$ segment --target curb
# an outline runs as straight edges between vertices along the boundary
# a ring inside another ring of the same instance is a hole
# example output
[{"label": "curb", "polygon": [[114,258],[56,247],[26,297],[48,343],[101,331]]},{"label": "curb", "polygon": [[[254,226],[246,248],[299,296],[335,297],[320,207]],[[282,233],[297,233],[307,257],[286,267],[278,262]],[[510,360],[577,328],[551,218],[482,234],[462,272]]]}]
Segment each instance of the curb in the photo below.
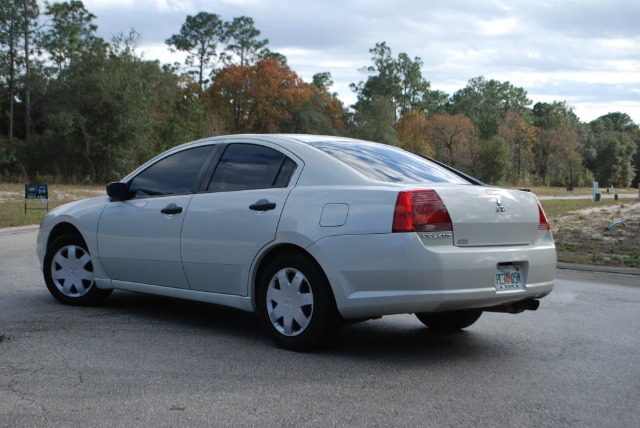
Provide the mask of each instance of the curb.
[{"label": "curb", "polygon": [[609,266],[587,265],[576,264],[557,262],[557,269],[591,272],[609,273],[616,274],[632,275],[636,275],[640,276],[640,269],[634,268],[621,267]]}]

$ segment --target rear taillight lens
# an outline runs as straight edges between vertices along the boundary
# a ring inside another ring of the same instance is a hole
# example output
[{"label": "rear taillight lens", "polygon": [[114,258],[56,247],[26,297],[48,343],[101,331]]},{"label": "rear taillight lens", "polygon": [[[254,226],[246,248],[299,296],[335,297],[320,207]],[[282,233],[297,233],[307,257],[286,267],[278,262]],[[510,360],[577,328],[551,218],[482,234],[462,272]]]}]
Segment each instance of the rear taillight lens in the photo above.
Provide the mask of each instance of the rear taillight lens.
[{"label": "rear taillight lens", "polygon": [[540,230],[547,231],[551,229],[546,215],[539,201],[538,200],[539,218],[539,225],[538,229]]},{"label": "rear taillight lens", "polygon": [[452,231],[452,223],[447,209],[440,197],[434,190],[417,190],[415,191],[404,191],[399,193],[397,199],[394,214],[392,229],[393,232],[433,232]]}]

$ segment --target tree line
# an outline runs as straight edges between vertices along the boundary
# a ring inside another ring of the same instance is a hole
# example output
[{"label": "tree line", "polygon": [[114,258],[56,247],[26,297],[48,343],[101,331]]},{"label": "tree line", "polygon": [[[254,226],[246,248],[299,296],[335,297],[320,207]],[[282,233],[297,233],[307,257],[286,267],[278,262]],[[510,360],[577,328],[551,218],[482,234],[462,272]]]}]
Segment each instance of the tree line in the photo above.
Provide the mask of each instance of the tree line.
[{"label": "tree line", "polygon": [[371,64],[361,68],[364,79],[351,85],[358,102],[346,107],[331,90],[331,73],[319,72],[307,83],[289,67],[286,57],[269,49],[269,43],[246,15],[225,22],[218,14],[203,12],[187,17],[178,32],[165,40],[171,50],[185,53],[185,63],[163,64],[135,53],[141,36],[134,30],[106,41],[96,35],[95,16],[79,1],[45,4],[42,12],[35,0],[0,0],[0,175],[6,180],[38,180],[93,183],[118,179],[146,159],[177,144],[208,136],[235,133],[308,133],[356,137],[398,146],[449,164],[488,183],[521,186],[538,184],[568,186],[589,185],[594,179],[604,186],[626,187],[638,184],[640,167],[640,127],[624,112],[612,112],[588,123],[581,122],[567,102],[534,103],[523,88],[481,76],[470,79],[465,87],[450,95],[434,89],[422,75],[422,59],[402,53],[396,56],[384,41],[371,48]]}]

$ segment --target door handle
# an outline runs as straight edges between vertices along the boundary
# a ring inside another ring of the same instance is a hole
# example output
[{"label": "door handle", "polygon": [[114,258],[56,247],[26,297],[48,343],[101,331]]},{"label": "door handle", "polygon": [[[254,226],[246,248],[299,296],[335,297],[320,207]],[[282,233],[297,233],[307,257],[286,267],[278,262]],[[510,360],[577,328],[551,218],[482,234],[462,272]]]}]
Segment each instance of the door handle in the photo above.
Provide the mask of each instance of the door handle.
[{"label": "door handle", "polygon": [[263,201],[258,201],[258,202],[249,206],[250,209],[256,211],[262,211],[262,212],[275,209],[276,207],[276,203],[274,203],[262,200]]},{"label": "door handle", "polygon": [[182,207],[178,207],[176,204],[172,203],[162,209],[161,208],[161,213],[171,215],[177,214],[181,213],[183,208]]}]

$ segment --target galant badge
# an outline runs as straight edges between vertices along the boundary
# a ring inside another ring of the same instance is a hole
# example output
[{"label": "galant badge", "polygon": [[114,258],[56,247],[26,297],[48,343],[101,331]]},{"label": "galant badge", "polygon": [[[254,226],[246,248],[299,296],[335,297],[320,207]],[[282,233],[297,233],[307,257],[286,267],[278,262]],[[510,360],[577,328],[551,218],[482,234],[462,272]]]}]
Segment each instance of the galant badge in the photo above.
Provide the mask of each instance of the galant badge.
[{"label": "galant badge", "polygon": [[500,196],[497,196],[496,201],[497,206],[496,207],[496,212],[506,212],[506,208],[503,205]]}]

